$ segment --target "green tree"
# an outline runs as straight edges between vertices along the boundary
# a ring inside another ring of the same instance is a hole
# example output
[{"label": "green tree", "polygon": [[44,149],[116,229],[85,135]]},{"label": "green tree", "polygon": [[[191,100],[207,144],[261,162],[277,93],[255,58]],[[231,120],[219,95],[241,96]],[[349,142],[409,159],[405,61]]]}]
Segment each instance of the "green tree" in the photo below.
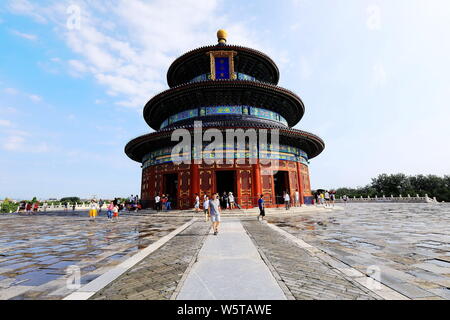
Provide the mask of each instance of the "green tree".
[{"label": "green tree", "polygon": [[0,207],[0,212],[5,213],[14,212],[17,210],[18,204],[19,203],[14,202],[7,198],[5,198],[5,199],[2,203]]},{"label": "green tree", "polygon": [[60,203],[64,203],[66,202],[70,204],[77,203],[81,202],[79,197],[65,197],[60,199]]},{"label": "green tree", "polygon": [[366,197],[368,196],[373,197],[376,195],[380,197],[383,195],[390,196],[390,195],[399,196],[400,194],[405,197],[408,193],[412,196],[418,195],[423,196],[426,194],[431,197],[436,197],[438,201],[450,202],[450,175],[445,175],[443,178],[435,175],[424,175],[408,176],[402,173],[388,175],[388,174],[383,173],[372,179],[371,183],[363,187],[349,188],[340,188],[336,189],[336,195],[339,197],[346,195],[350,197]]}]

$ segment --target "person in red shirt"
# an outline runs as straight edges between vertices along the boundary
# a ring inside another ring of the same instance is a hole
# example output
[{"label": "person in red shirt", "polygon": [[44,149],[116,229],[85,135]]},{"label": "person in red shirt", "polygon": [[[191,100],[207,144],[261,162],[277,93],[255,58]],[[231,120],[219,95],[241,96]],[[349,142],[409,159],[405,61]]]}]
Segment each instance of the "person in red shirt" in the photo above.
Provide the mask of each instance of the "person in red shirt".
[{"label": "person in red shirt", "polygon": [[26,211],[27,213],[31,213],[32,206],[30,202],[28,202],[26,206]]},{"label": "person in red shirt", "polygon": [[162,210],[167,210],[166,204],[167,202],[167,198],[163,193],[161,200],[162,206]]}]

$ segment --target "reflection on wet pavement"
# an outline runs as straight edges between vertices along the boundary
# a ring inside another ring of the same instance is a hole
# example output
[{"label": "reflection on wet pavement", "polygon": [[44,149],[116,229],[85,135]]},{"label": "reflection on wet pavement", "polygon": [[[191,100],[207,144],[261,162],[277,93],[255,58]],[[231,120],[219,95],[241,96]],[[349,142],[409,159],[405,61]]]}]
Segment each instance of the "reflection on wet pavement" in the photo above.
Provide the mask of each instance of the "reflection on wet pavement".
[{"label": "reflection on wet pavement", "polygon": [[163,217],[139,216],[122,216],[116,224],[101,216],[94,222],[89,221],[88,217],[68,216],[18,216],[6,215],[0,217],[0,299],[60,299],[74,291],[67,288],[66,283],[67,278],[66,271],[69,266],[76,265],[81,269],[81,285],[85,284],[93,280],[108,270],[175,229],[191,219],[182,217],[168,219]]},{"label": "reflection on wet pavement", "polygon": [[343,211],[333,211],[306,216],[288,217],[269,217],[268,221],[301,238],[308,243],[317,247],[347,264],[366,274],[368,266],[379,266],[381,273],[381,282],[407,296],[416,299],[450,299],[450,204],[348,204]]}]

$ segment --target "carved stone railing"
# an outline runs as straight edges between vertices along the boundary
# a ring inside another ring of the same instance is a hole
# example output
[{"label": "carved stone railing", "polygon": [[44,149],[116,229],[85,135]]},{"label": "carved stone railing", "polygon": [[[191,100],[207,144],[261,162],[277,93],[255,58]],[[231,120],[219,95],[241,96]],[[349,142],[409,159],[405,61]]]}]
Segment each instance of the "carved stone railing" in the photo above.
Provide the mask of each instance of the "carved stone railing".
[{"label": "carved stone railing", "polygon": [[[411,197],[409,194],[405,197],[401,195],[397,197],[392,196],[394,195],[388,196],[384,195],[380,197],[377,196],[373,197],[368,196],[364,198],[365,197],[348,197],[346,202],[367,203],[383,202],[398,203],[438,203],[436,197],[430,198],[426,193],[424,197],[419,196],[418,193],[415,197]],[[341,196],[336,202],[342,203],[345,202]]]}]

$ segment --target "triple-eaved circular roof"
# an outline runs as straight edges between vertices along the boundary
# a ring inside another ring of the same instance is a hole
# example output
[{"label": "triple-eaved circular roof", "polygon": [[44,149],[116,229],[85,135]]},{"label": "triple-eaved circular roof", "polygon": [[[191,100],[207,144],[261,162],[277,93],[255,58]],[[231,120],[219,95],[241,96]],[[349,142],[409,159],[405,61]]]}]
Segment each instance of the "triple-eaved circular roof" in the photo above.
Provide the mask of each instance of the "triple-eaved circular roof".
[{"label": "triple-eaved circular roof", "polygon": [[218,44],[214,45],[201,47],[188,52],[176,59],[171,65],[167,73],[167,79],[169,87],[173,87],[190,81],[196,77],[210,72],[210,58],[207,52],[214,51],[234,51],[238,54],[234,58],[234,71],[255,77],[257,80],[277,85],[279,80],[279,69],[273,60],[265,54],[257,50],[249,48],[233,45]]},{"label": "triple-eaved circular roof", "polygon": [[249,105],[268,109],[278,113],[286,119],[290,128],[298,123],[303,116],[305,111],[303,103],[297,95],[286,89],[271,84],[254,81],[236,80],[209,80],[199,82],[189,83],[166,90],[152,98],[145,106],[143,112],[144,118],[151,128],[158,130],[162,122],[170,116],[179,112],[193,108],[205,106],[224,105]]},{"label": "triple-eaved circular roof", "polygon": [[[161,130],[161,124],[171,116],[182,111],[200,107],[217,106],[229,106],[244,105],[271,110],[279,114],[286,120],[289,127],[276,121],[256,118],[248,115],[199,116],[198,119],[204,121],[204,128],[217,128],[222,131],[228,128],[271,129],[278,129],[280,134],[280,143],[297,147],[305,151],[310,159],[315,157],[323,151],[325,145],[322,139],[311,133],[290,128],[297,124],[304,115],[305,109],[302,101],[296,94],[288,90],[277,86],[279,79],[279,69],[272,59],[263,53],[254,49],[233,45],[226,45],[226,32],[219,30],[218,34],[219,44],[197,48],[182,55],[171,64],[167,73],[167,79],[170,89],[162,92],[152,98],[145,106],[143,111],[144,119],[156,132],[143,135],[132,140],[125,146],[125,153],[133,160],[141,162],[144,155],[153,150],[172,145],[171,136],[173,130],[180,128],[192,131],[194,127],[194,121],[198,118],[192,118],[177,122]],[[233,51],[234,71],[244,78],[253,80],[212,80],[194,81],[196,77],[207,75],[211,72],[211,51]]]}]

